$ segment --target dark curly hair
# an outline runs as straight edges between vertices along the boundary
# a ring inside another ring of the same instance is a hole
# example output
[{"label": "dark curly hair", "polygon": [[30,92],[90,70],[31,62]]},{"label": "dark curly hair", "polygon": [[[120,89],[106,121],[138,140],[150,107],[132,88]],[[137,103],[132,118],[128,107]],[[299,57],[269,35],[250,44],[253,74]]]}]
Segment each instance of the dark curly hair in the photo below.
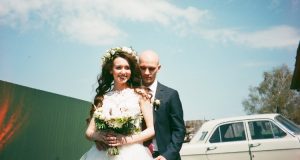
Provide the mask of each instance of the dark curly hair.
[{"label": "dark curly hair", "polygon": [[128,86],[129,86],[134,89],[142,87],[142,81],[141,72],[138,64],[138,60],[136,56],[137,55],[127,53],[127,52],[120,49],[121,50],[116,50],[112,56],[108,59],[105,60],[102,65],[102,69],[101,73],[98,77],[97,82],[98,82],[98,86],[96,89],[96,95],[94,99],[94,102],[91,108],[90,113],[91,118],[96,107],[101,107],[102,105],[103,98],[105,94],[112,90],[113,82],[114,79],[112,73],[111,75],[111,71],[113,68],[113,61],[118,57],[120,57],[126,59],[129,64],[131,72],[131,76],[127,82]]}]

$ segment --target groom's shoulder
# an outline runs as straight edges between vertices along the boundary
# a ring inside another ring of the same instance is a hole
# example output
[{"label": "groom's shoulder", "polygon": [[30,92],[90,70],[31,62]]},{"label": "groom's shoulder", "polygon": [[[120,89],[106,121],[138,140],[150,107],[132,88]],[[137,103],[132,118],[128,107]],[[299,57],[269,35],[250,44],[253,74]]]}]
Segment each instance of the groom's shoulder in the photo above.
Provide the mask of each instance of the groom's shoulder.
[{"label": "groom's shoulder", "polygon": [[163,84],[158,82],[158,86],[162,89],[170,92],[177,92],[177,90],[167,86]]}]

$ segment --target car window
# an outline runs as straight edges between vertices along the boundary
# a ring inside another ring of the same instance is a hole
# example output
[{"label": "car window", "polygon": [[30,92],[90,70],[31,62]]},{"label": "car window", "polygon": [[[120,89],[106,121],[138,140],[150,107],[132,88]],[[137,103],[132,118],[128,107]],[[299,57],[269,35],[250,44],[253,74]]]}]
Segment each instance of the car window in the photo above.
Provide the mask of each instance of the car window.
[{"label": "car window", "polygon": [[217,128],[216,129],[212,135],[209,141],[210,143],[227,142],[237,141],[246,140],[244,127],[243,122],[236,122],[238,123],[234,123],[226,124],[222,125]]},{"label": "car window", "polygon": [[288,129],[296,134],[300,134],[300,127],[298,125],[284,117],[280,115],[279,115],[275,117],[275,119]]},{"label": "car window", "polygon": [[210,143],[214,143],[221,142],[220,133],[219,129],[220,131],[220,127],[218,127],[214,132],[209,141]]},{"label": "car window", "polygon": [[249,129],[251,134],[251,138],[255,140],[256,139],[265,139],[278,138],[286,136],[286,133],[282,130],[276,125],[272,122],[270,121],[264,120],[262,121],[254,121],[248,122],[249,125]]},{"label": "car window", "polygon": [[207,131],[203,131],[201,134],[201,135],[199,140],[202,141],[203,141],[206,136],[208,132]]}]

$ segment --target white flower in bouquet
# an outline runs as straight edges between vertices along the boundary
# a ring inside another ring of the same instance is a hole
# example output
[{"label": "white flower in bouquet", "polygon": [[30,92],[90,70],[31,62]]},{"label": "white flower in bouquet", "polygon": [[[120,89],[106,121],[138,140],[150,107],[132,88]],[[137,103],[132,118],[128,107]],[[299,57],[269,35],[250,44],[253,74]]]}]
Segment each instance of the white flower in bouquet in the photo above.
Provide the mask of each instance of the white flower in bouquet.
[{"label": "white flower in bouquet", "polygon": [[[102,107],[96,108],[95,112],[94,113],[95,123],[98,130],[103,131],[111,131],[119,134],[128,135],[134,134],[141,131],[141,127],[140,127],[142,119],[142,115],[140,111],[135,109],[140,107],[134,105],[138,105],[138,101],[130,97],[132,95],[127,93],[126,96],[109,99],[109,97],[108,97],[106,102],[104,103]],[[107,151],[108,155],[118,155],[119,153],[118,148],[116,147],[109,147]],[[122,107],[118,106],[120,100]],[[114,104],[116,105],[111,105]],[[131,107],[134,106],[136,107]]]}]

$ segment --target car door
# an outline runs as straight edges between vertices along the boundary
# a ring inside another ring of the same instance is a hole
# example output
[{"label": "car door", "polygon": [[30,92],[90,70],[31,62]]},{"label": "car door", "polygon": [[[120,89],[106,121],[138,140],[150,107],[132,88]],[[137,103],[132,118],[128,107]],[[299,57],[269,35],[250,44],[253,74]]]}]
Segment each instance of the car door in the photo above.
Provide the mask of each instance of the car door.
[{"label": "car door", "polygon": [[208,160],[250,160],[249,150],[248,143],[245,132],[245,127],[244,123],[242,121],[238,122],[234,122],[220,125],[216,128],[207,143],[206,155]]},{"label": "car door", "polygon": [[253,160],[265,160],[269,159],[276,160],[300,160],[300,144],[298,138],[291,135],[285,132],[271,120],[261,120],[257,121],[251,121],[247,123],[249,128],[251,140],[249,142],[250,152]]}]

